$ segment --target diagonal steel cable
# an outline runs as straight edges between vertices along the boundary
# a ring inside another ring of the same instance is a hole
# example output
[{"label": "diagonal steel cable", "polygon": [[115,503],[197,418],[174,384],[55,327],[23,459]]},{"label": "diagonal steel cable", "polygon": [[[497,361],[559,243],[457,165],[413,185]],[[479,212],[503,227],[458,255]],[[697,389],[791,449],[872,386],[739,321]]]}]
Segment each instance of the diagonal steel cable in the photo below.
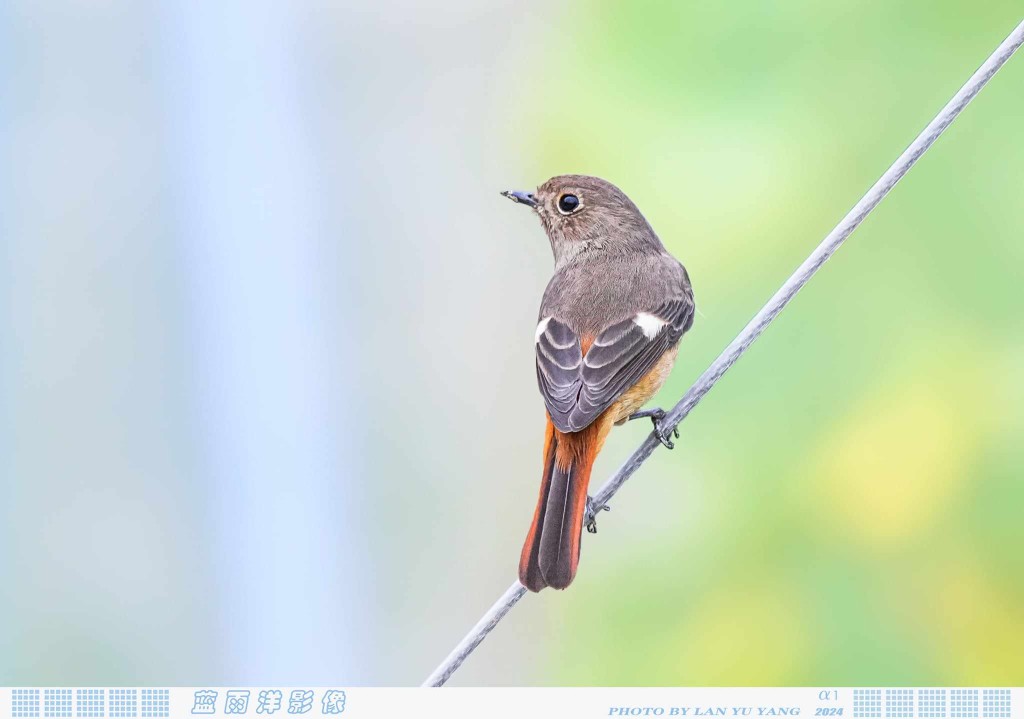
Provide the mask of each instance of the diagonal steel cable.
[{"label": "diagonal steel cable", "polygon": [[[669,433],[683,420],[725,373],[763,332],[799,291],[884,198],[1024,42],[1024,21],[1022,21],[989,57],[881,177],[818,246],[697,380],[661,422],[664,430]],[[528,590],[516,580],[425,681],[422,686],[442,686]],[[653,431],[626,462],[594,495],[594,506],[601,509],[661,443]]]}]

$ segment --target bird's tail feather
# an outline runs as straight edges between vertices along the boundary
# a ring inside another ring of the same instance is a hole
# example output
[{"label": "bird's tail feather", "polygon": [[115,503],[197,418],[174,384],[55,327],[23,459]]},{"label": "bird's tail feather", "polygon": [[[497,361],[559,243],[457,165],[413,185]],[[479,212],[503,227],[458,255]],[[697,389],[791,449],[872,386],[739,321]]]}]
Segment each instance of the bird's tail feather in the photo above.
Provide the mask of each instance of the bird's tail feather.
[{"label": "bird's tail feather", "polygon": [[572,582],[578,566],[581,536],[591,471],[600,443],[593,432],[584,431],[570,435],[557,432],[549,421],[547,427],[544,457],[544,469],[537,507],[521,556],[519,570],[521,583],[532,591],[539,591],[547,586],[557,589],[564,589]]}]

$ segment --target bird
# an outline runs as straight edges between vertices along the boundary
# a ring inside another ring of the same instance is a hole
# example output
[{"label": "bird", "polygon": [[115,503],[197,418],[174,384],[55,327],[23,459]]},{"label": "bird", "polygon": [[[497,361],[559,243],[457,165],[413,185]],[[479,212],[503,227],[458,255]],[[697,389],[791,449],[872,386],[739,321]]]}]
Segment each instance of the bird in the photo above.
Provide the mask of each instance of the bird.
[{"label": "bird", "polygon": [[595,513],[607,507],[594,507],[587,493],[592,466],[612,426],[649,416],[663,445],[673,448],[671,436],[661,425],[666,413],[659,408],[640,410],[666,382],[676,360],[680,338],[692,327],[695,307],[691,283],[685,267],[669,253],[636,205],[615,185],[600,178],[583,175],[559,175],[544,182],[533,191],[507,190],[500,194],[534,211],[550,241],[555,268],[542,298],[535,335],[536,376],[546,411],[542,480],[535,512],[520,556],[519,581],[531,591],[568,588],[577,573],[583,525],[596,532]]}]

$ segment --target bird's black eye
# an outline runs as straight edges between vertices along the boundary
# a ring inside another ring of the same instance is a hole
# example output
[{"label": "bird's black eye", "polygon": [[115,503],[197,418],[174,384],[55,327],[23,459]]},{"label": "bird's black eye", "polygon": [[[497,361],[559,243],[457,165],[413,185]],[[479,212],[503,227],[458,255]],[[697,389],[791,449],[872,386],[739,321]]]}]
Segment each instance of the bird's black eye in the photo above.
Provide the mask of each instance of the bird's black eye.
[{"label": "bird's black eye", "polygon": [[580,207],[580,202],[578,196],[571,194],[563,194],[558,200],[558,209],[563,214],[570,214],[575,211]]}]

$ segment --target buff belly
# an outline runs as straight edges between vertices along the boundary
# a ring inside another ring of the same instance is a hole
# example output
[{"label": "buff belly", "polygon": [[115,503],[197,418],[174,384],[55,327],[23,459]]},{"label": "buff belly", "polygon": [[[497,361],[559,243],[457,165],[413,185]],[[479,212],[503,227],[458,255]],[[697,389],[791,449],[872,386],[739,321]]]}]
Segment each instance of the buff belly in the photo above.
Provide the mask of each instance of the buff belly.
[{"label": "buff belly", "polygon": [[666,351],[652,369],[634,385],[621,396],[609,410],[615,424],[623,424],[630,415],[642,408],[662,387],[670,374],[676,360],[678,349],[678,345]]}]

